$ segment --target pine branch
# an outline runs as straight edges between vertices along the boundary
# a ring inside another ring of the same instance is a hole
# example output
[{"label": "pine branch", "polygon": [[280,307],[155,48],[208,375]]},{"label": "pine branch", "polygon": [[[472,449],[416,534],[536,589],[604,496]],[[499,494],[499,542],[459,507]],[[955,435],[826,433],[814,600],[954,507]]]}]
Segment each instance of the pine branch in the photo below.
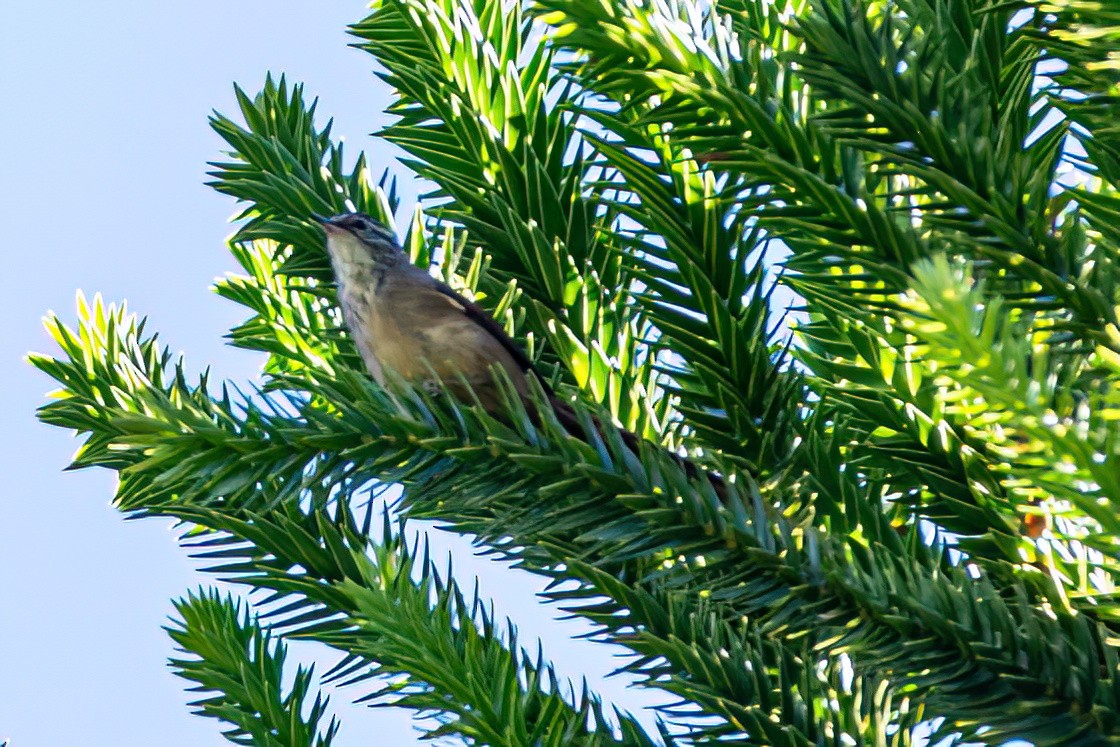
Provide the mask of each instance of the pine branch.
[{"label": "pine branch", "polygon": [[[917,207],[932,229],[969,233],[946,249],[969,258],[972,272],[983,281],[966,295],[986,310],[984,324],[958,326],[967,315],[957,316],[954,332],[1013,329],[1018,343],[994,349],[958,335],[954,343],[918,349],[903,338],[930,325],[899,310],[887,310],[888,322],[904,334],[874,330],[856,355],[839,353],[825,341],[854,336],[834,318],[807,332],[818,344],[810,363],[814,370],[854,379],[845,364],[862,356],[871,364],[852,408],[870,427],[892,427],[899,436],[870,443],[865,464],[892,457],[913,464],[917,483],[939,492],[924,513],[955,532],[992,535],[963,543],[973,557],[1044,558],[1054,577],[1040,580],[1039,593],[1054,602],[1074,605],[1091,616],[1099,613],[1094,597],[1112,590],[1111,569],[1102,584],[1088,583],[1077,567],[1086,561],[1080,548],[1087,516],[1099,527],[1100,511],[1083,493],[1098,489],[1091,478],[1072,492],[1063,479],[1040,478],[1032,450],[1006,441],[1009,410],[1057,407],[1067,396],[1097,402],[1096,392],[1111,386],[1098,360],[1120,340],[1111,330],[1117,278],[1114,259],[1117,236],[1087,237],[1082,214],[1098,227],[1110,196],[1079,190],[1054,195],[1065,144],[1065,123],[1047,129],[1046,88],[1032,94],[1044,56],[1028,40],[1038,36],[1039,19],[1012,27],[1013,6],[981,2],[904,2],[885,11],[847,2],[817,4],[817,13],[798,22],[808,49],[797,57],[801,73],[819,92],[845,102],[834,118],[820,119],[831,135],[870,154],[880,170],[902,172],[935,187],[944,198]],[[1015,541],[1012,522],[992,522],[996,515],[1021,516],[1020,532],[1036,538],[1047,524],[1038,505],[1068,500],[1079,509],[1064,516],[1067,529],[1054,534],[1073,543],[1052,554],[1048,542]],[[1007,379],[1014,361],[1000,356],[1030,340],[1038,353],[1022,358],[1034,372],[1018,380],[1029,392]],[[991,496],[986,518],[936,504],[975,502],[977,496]],[[892,403],[916,392],[906,404],[926,422],[907,417]],[[923,261],[912,272],[917,289],[929,284]],[[885,355],[880,368],[864,351],[878,347]],[[1069,448],[1046,439],[1051,455],[1067,453]],[[955,366],[966,349],[977,366]],[[897,375],[898,360],[905,360],[905,381]],[[968,398],[986,385],[990,397]],[[1087,463],[1091,450],[1080,453],[1074,462]],[[912,448],[915,442],[926,445],[926,456]],[[945,372],[958,371],[947,386]],[[1083,204],[1070,210],[1070,199]]]},{"label": "pine branch", "polygon": [[[1072,398],[1070,382],[1094,372],[1062,371],[1048,364],[1043,333],[1030,334],[1010,319],[999,301],[965,268],[958,275],[944,258],[919,269],[916,285],[906,306],[910,316],[901,321],[913,338],[916,356],[939,360],[939,374],[958,386],[948,404],[970,420],[999,424],[998,430],[989,427],[991,448],[1012,452],[1004,457],[1016,467],[1011,474],[1031,482],[1035,498],[1068,501],[1093,522],[1068,535],[1111,556],[1113,544],[1105,538],[1120,531],[1120,517],[1112,507],[1120,503],[1120,465],[1111,445],[1120,441],[1120,390],[1117,375],[1120,358],[1101,348],[1092,359],[1098,386],[1084,389]],[[1115,585],[1115,565],[1108,561],[1110,579],[1103,590],[1110,594]]]},{"label": "pine branch", "polygon": [[[321,642],[347,654],[326,677],[327,682],[375,687],[357,702],[410,709],[440,722],[425,737],[458,736],[471,743],[513,747],[525,745],[657,745],[629,715],[615,710],[616,734],[600,701],[584,684],[581,693],[564,694],[565,687],[539,651],[535,658],[520,649],[513,626],[497,624],[477,597],[468,600],[450,577],[439,576],[424,549],[410,548],[385,515],[379,543],[370,541],[371,514],[360,523],[339,500],[331,513],[320,508],[305,513],[290,503],[264,514],[179,505],[150,512],[177,518],[210,531],[200,535],[192,530],[183,538],[196,557],[218,563],[208,570],[229,581],[269,592],[266,620],[286,637]],[[660,734],[668,746],[675,742],[665,733]]]},{"label": "pine branch", "polygon": [[[771,235],[782,235],[783,223],[816,219],[771,203],[784,197],[772,185],[745,195],[740,184],[717,175],[725,166],[723,159],[693,154],[696,111],[690,104],[696,86],[680,79],[686,69],[703,70],[696,78],[712,86],[712,97],[738,97],[743,109],[763,92],[782,90],[777,81],[768,81],[758,66],[736,68],[726,28],[708,15],[700,14],[701,24],[674,23],[668,9],[610,11],[606,8],[566,4],[554,23],[574,22],[564,27],[564,44],[588,44],[587,63],[575,73],[579,80],[618,98],[619,110],[584,110],[618,140],[596,145],[624,176],[622,189],[641,197],[635,204],[618,207],[650,230],[650,238],[639,245],[635,264],[651,258],[643,278],[672,301],[649,313],[651,321],[662,326],[677,355],[697,360],[709,382],[741,366],[750,378],[738,381],[739,391],[749,392],[758,399],[727,402],[725,420],[737,412],[743,416],[733,423],[714,417],[712,430],[724,425],[729,435],[755,432],[743,419],[754,419],[762,432],[774,432],[773,416],[790,422],[792,409],[774,405],[799,393],[794,388],[783,398],[761,346],[727,335],[728,323],[705,329],[702,324],[711,290],[695,282],[703,275],[687,252],[688,242],[717,242],[722,228],[730,237],[744,228],[728,216],[741,216],[761,206],[757,226],[765,226]],[[874,455],[880,465],[889,451],[899,455],[886,464],[903,485],[937,481],[940,493],[924,504],[916,497],[911,508],[935,519],[954,531],[977,538],[968,547],[976,556],[1018,562],[1016,541],[1019,519],[996,479],[986,475],[987,464],[962,464],[957,446],[965,435],[942,445],[928,436],[954,424],[941,421],[937,430],[927,427],[926,401],[906,397],[907,389],[891,379],[890,371],[905,371],[884,361],[887,380],[875,390],[854,397],[850,386],[838,391],[818,385],[818,392],[851,404],[851,413],[836,413],[866,425],[866,434],[892,426],[897,436],[893,445],[878,437],[853,459]],[[858,272],[819,270],[811,277],[804,266],[792,282],[809,296],[809,309],[819,313],[831,305],[846,280],[854,294],[873,293],[881,306],[886,298],[881,267],[868,267],[861,256]],[[751,127],[751,134],[764,139],[763,145],[794,160],[797,167],[817,168],[817,161],[805,161],[805,149],[822,141],[810,120],[798,129],[793,101],[763,100],[750,105],[780,113],[769,126]],[[834,344],[829,357],[797,355],[823,376],[837,369],[835,341],[849,334],[861,342],[854,357],[876,351],[882,338],[867,330],[837,324],[824,330],[824,340]],[[849,251],[835,240],[829,252],[814,244],[791,243],[795,250],[791,267],[804,255],[806,264]],[[760,44],[753,43],[759,27],[740,30],[736,52],[755,63]],[[857,299],[839,302],[846,315],[862,326],[880,327]],[[691,235],[683,217],[673,216],[674,199],[680,199],[679,215],[709,211]],[[840,468],[841,460],[804,464],[810,476]],[[703,428],[709,415],[695,407],[687,411],[691,421]],[[624,54],[654,61],[648,69],[622,62]],[[856,381],[865,382],[880,365],[876,358]],[[704,357],[717,358],[721,351],[727,360],[722,368]],[[829,150],[824,149],[819,166],[828,169]],[[814,328],[802,327],[812,349]],[[750,74],[750,90],[735,89]],[[915,455],[930,452],[915,471]],[[604,52],[604,47],[625,45],[625,51]],[[711,354],[703,339],[718,340]],[[612,23],[617,30],[608,41],[603,39]],[[729,13],[747,14],[747,7],[728,9]],[[708,186],[718,183],[723,190],[716,196]],[[672,317],[672,302],[685,310]],[[689,189],[680,183],[689,178],[697,182]],[[787,43],[776,33],[772,45]],[[780,135],[787,135],[797,147],[791,147]],[[756,387],[758,381],[768,381],[768,387]],[[641,96],[651,96],[648,104],[641,103]],[[725,269],[720,277],[736,277]],[[630,99],[638,90],[638,104]],[[690,299],[680,288],[692,290]],[[764,469],[777,470],[771,461]],[[843,378],[853,378],[848,367]],[[745,184],[754,184],[753,172]],[[683,94],[685,103],[673,102]]]},{"label": "pine branch", "polygon": [[[677,162],[694,157],[717,175],[728,172],[741,178],[727,199],[745,199],[768,237],[782,239],[791,249],[785,280],[804,296],[813,320],[800,328],[805,347],[795,353],[816,375],[808,380],[852,437],[842,461],[859,464],[867,479],[888,481],[909,510],[963,536],[963,548],[999,575],[1008,575],[1032,544],[1021,536],[1033,510],[1005,486],[1003,460],[958,419],[947,417],[937,400],[937,391],[905,353],[905,335],[893,317],[900,295],[908,289],[915,261],[947,247],[943,236],[916,232],[906,211],[950,209],[952,201],[935,203],[913,186],[894,187],[895,176],[865,172],[863,156],[832,137],[837,123],[815,115],[826,103],[787,68],[774,67],[765,60],[805,50],[795,32],[779,30],[743,3],[726,3],[691,16],[669,4],[551,3],[536,3],[542,18],[557,29],[556,44],[579,55],[572,69],[577,80],[615,102],[619,112],[609,110],[595,121],[617,131],[647,131],[676,144]],[[1062,257],[1079,257],[1107,274],[1107,252],[1082,252],[1072,243],[1061,245]],[[1043,309],[1047,303],[1022,292],[1013,299],[1019,308]],[[650,151],[631,138],[626,158],[637,164]],[[870,58],[845,65],[864,64],[870,71],[888,63]],[[1104,276],[1097,272],[1080,283],[1095,290]],[[1005,118],[1022,129],[1015,109]],[[1036,145],[1053,151],[1055,141]],[[634,182],[657,184],[644,175]],[[1045,598],[1050,592],[1046,582],[1039,590]],[[883,21],[884,35],[894,28]]]},{"label": "pine branch", "polygon": [[[765,290],[758,228],[749,231],[748,205],[723,199],[714,176],[680,153],[668,136],[651,134],[639,126],[629,127],[619,119],[586,112],[620,140],[612,143],[590,134],[596,149],[616,172],[608,204],[635,223],[635,228],[619,228],[620,241],[626,245],[625,259],[644,286],[634,297],[644,307],[647,320],[661,333],[654,344],[661,352],[669,382],[664,386],[680,400],[678,408],[701,445],[747,463],[755,473],[774,471],[788,456],[805,391],[782,355],[773,353],[776,326],[770,318],[770,291]],[[636,158],[629,150],[655,154],[656,167]]]},{"label": "pine branch", "polygon": [[1062,68],[1052,76],[1055,84],[1050,92],[1054,103],[1076,126],[1070,130],[1086,152],[1087,159],[1078,159],[1080,168],[1097,174],[1114,189],[1120,188],[1120,132],[1116,127],[1114,114],[1117,98],[1120,94],[1120,56],[1117,52],[1120,35],[1120,12],[1110,4],[1083,0],[1035,0],[1022,3],[1020,7],[1034,9],[1035,23],[1028,27],[1028,36],[1045,58],[1062,62]]},{"label": "pine branch", "polygon": [[320,129],[315,123],[317,102],[305,103],[302,84],[289,87],[284,77],[277,82],[269,75],[260,94],[252,99],[238,86],[234,89],[246,127],[217,112],[211,118],[211,127],[232,147],[228,161],[211,163],[213,181],[209,183],[216,190],[248,204],[237,217],[248,220],[235,233],[234,242],[268,239],[293,250],[284,271],[320,280],[331,280],[330,266],[322,246],[322,233],[309,217],[311,213],[331,214],[351,210],[368,213],[391,225],[397,202],[392,189],[386,192],[387,178],[375,186],[369,175],[364,155],[360,153],[353,168],[346,172],[344,148],[331,140],[331,121]]},{"label": "pine branch", "polygon": [[[512,434],[472,447],[480,435],[469,430],[450,437],[423,433],[426,428],[463,426],[471,420],[422,422],[438,415],[430,411],[419,421],[392,415],[392,398],[363,378],[322,387],[324,394],[347,404],[345,412],[316,415],[310,409],[303,412],[317,423],[298,436],[298,423],[290,416],[257,410],[249,419],[266,430],[233,425],[234,411],[226,403],[213,403],[211,428],[200,434],[203,417],[190,418],[201,394],[183,389],[185,377],[177,366],[172,376],[143,370],[146,361],[166,366],[167,354],[152,355],[153,340],[138,342],[133,339],[82,352],[73,350],[78,359],[67,366],[57,361],[46,367],[67,378],[88,361],[102,361],[100,370],[112,389],[131,390],[131,396],[99,409],[97,423],[80,419],[89,402],[82,396],[66,397],[66,407],[50,409],[52,421],[61,424],[69,418],[80,420],[81,427],[103,432],[95,447],[92,439],[83,450],[82,465],[109,464],[122,468],[122,507],[150,514],[172,515],[205,524],[203,517],[187,511],[218,515],[268,508],[270,517],[310,490],[321,492],[326,485],[350,495],[360,478],[352,466],[334,467],[344,463],[332,450],[376,466],[380,478],[403,481],[417,495],[420,487],[434,487],[432,473],[451,479],[458,473],[459,486],[472,474],[485,480],[479,491],[491,496],[525,490],[516,480],[531,479],[531,493],[557,485],[557,476],[582,468],[585,482],[620,484],[620,477],[607,469],[579,461],[597,456],[579,441],[559,441],[560,426],[553,423],[547,436],[560,442],[541,441],[540,448],[494,461],[495,447],[513,448]],[[102,340],[110,328],[133,336],[141,326],[123,322],[114,310],[95,305],[96,318],[71,339]],[[222,459],[231,449],[238,454],[243,477],[224,471],[215,483],[204,463]],[[271,448],[282,441],[292,457],[282,465],[267,459]],[[162,392],[136,392],[136,381],[174,382]],[[318,559],[284,556],[279,565],[319,568]],[[176,424],[163,430],[160,448],[146,435],[161,418]],[[627,448],[616,442],[603,451],[619,468]],[[661,456],[662,470],[671,470],[677,481],[686,479],[675,460]],[[140,419],[126,409],[137,402],[148,403],[149,418]],[[177,415],[170,410],[183,401],[192,403],[188,413]],[[122,354],[109,366],[103,353],[110,347]],[[189,453],[194,460],[184,473],[177,466]],[[602,493],[593,492],[586,499],[602,504]],[[175,477],[176,490],[170,496],[164,487],[170,482]],[[380,403],[375,410],[368,409],[370,394]],[[628,471],[646,469],[632,460]],[[549,521],[553,529],[562,529],[562,521]],[[312,502],[325,503],[330,499],[323,494]],[[300,547],[293,538],[280,545]],[[511,480],[510,467],[521,472]],[[343,390],[348,385],[359,385],[359,390]],[[430,451],[417,455],[415,446]]]},{"label": "pine branch", "polygon": [[[895,727],[893,744],[910,745],[910,730],[922,720],[923,708],[908,714],[908,699],[897,698],[874,677],[852,677],[851,659],[844,655],[826,661],[813,651],[810,638],[780,643],[753,630],[728,623],[703,601],[692,606],[679,591],[651,583],[632,586],[591,565],[572,562],[580,577],[593,580],[593,588],[616,601],[604,604],[590,604],[584,590],[552,592],[549,596],[558,602],[576,602],[568,610],[594,621],[603,634],[622,638],[639,656],[623,668],[681,697],[681,703],[667,712],[685,717],[707,714],[720,714],[727,723],[692,728],[696,740],[729,740],[745,734],[765,743],[819,744],[833,734],[844,734],[857,744],[879,744]],[[692,673],[688,679],[678,676],[683,670]]]},{"label": "pine branch", "polygon": [[231,726],[223,734],[231,743],[259,747],[326,747],[332,743],[340,725],[333,718],[320,733],[320,725],[329,699],[317,694],[308,714],[303,716],[314,671],[298,668],[286,696],[282,682],[287,651],[283,642],[276,640],[243,610],[241,605],[211,589],[193,593],[174,603],[180,618],[166,629],[187,659],[171,659],[170,664],[180,677],[195,683],[192,692],[213,693],[191,704],[197,714],[221,720]]},{"label": "pine branch", "polygon": [[[619,496],[633,513],[607,509],[600,496],[578,496],[579,479],[550,483],[541,491],[512,471],[501,472],[505,490],[495,491],[492,474],[484,478],[457,474],[405,492],[408,515],[443,521],[525,568],[568,581],[581,560],[628,584],[648,583],[677,595],[681,617],[696,616],[699,599],[718,600],[717,619],[744,626],[793,650],[807,639],[824,662],[850,652],[857,674],[881,681],[887,692],[906,693],[927,717],[947,715],[943,735],[959,730],[969,738],[998,743],[1012,735],[1030,739],[1062,734],[1078,743],[1092,744],[1109,732],[1113,670],[1098,686],[1096,656],[1110,657],[1106,631],[1077,615],[1061,616],[1063,627],[1076,620],[1079,632],[1060,633],[1047,613],[1032,610],[1024,587],[1014,584],[1015,603],[1007,603],[984,576],[974,582],[971,569],[943,565],[924,545],[916,528],[905,536],[883,535],[880,542],[845,541],[803,526],[795,529],[741,495],[726,514],[678,482],[665,490],[671,500],[659,500],[660,493]],[[613,641],[630,646],[633,629],[614,587],[584,576],[583,587],[569,596],[586,599],[596,618],[615,622]],[[702,667],[676,683],[700,698],[712,674]],[[1066,672],[1058,690],[1039,690],[1026,671]],[[633,615],[655,631],[657,615],[645,605]],[[1049,695],[1060,690],[1078,701],[1068,712]],[[862,495],[855,500],[871,513],[870,502]],[[1099,710],[1081,698],[1101,698]],[[649,566],[649,558],[664,558],[664,562]],[[525,493],[535,496],[526,506]]]},{"label": "pine branch", "polygon": [[800,74],[819,96],[833,99],[832,109],[819,120],[830,135],[870,155],[870,169],[913,177],[910,194],[933,190],[910,204],[934,233],[944,231],[947,251],[969,253],[991,267],[991,284],[1023,309],[1052,309],[1055,298],[1070,330],[1084,340],[1111,345],[1101,329],[1116,321],[1110,298],[1102,293],[1092,254],[1063,252],[1061,237],[1053,234],[1052,189],[1065,144],[1066,124],[1046,124],[1053,112],[1043,95],[1031,95],[1041,56],[1026,40],[1031,27],[1010,31],[1012,6],[981,0],[909,0],[884,12],[851,0],[817,2],[817,12],[798,20],[806,51],[794,57]]},{"label": "pine branch", "polygon": [[[856,674],[885,680],[935,715],[948,715],[947,727],[974,735],[981,724],[993,734],[1045,735],[1054,729],[1090,740],[1109,732],[1116,672],[1104,633],[1084,616],[1032,609],[1021,586],[1011,604],[982,576],[973,580],[970,569],[943,565],[911,529],[908,560],[900,560],[903,539],[888,531],[871,543],[858,536],[830,536],[767,511],[767,499],[748,483],[732,484],[727,503],[721,504],[706,481],[692,483],[675,460],[655,449],[635,460],[623,443],[602,443],[598,449],[563,436],[557,422],[538,429],[522,417],[513,431],[477,412],[404,400],[356,377],[316,383],[322,398],[336,404],[331,412],[307,408],[296,417],[262,413],[235,422],[213,421],[223,439],[182,430],[205,395],[187,389],[152,393],[147,382],[185,379],[145,369],[167,362],[151,343],[134,340],[138,325],[124,323],[115,312],[103,312],[116,321],[86,321],[74,358],[45,365],[65,382],[97,379],[151,407],[146,418],[114,409],[109,399],[92,408],[89,395],[70,389],[63,408],[51,406],[52,423],[96,432],[82,451],[81,463],[125,467],[121,490],[131,492],[129,507],[161,513],[243,507],[265,486],[266,505],[283,505],[319,484],[347,494],[372,477],[406,484],[406,506],[411,515],[438,518],[537,572],[569,580],[586,563],[631,586],[670,593],[686,618],[708,608],[717,619],[796,653],[807,639],[824,662],[849,652]],[[592,574],[581,579],[581,597],[593,605],[597,621],[608,610],[623,611],[613,590]],[[713,687],[703,659],[676,657],[677,682]],[[651,631],[661,630],[649,608],[624,616],[610,638],[626,646],[635,621]],[[214,481],[203,460],[219,460],[231,450],[240,455],[237,469]],[[329,475],[316,464],[342,465],[351,482]],[[281,464],[268,453],[277,443],[286,443],[290,458]],[[198,460],[184,476],[177,463],[188,450]],[[185,409],[177,419],[153,406],[162,402]],[[699,639],[693,643],[718,658],[718,649]],[[106,342],[108,329],[124,331],[124,339]],[[149,506],[135,502],[143,494],[155,498]],[[99,367],[94,378],[85,371],[90,363]],[[216,402],[214,413],[229,412]]]},{"label": "pine branch", "polygon": [[[331,392],[343,402],[359,403],[371,394],[379,400],[379,413],[359,406],[344,413],[303,410],[318,426],[287,412],[302,405],[294,400],[278,402],[264,392],[257,395],[266,408],[243,401],[237,404],[228,397],[213,401],[205,392],[206,381],[190,388],[180,364],[171,365],[171,356],[151,337],[142,339],[143,325],[98,301],[82,308],[84,326],[76,334],[58,322],[52,325],[61,345],[73,356],[68,363],[40,356],[32,361],[62,382],[75,385],[40,412],[46,421],[92,434],[75,459],[74,467],[107,466],[120,472],[117,506],[132,513],[176,517],[217,530],[238,527],[237,542],[248,539],[265,544],[276,567],[287,573],[297,565],[351,586],[373,575],[331,575],[339,569],[353,570],[353,561],[330,554],[337,547],[367,542],[343,511],[344,536],[309,544],[302,539],[319,518],[291,515],[299,501],[310,499],[313,505],[324,505],[356,491],[372,474],[366,461],[382,466],[376,471],[386,478],[430,466],[439,453],[416,454],[417,434],[428,434],[428,441],[450,450],[461,441],[431,435],[432,423],[402,414],[409,409],[363,377],[346,378],[357,390]],[[572,736],[598,710],[597,701],[588,693],[562,726],[550,720],[540,733]],[[420,677],[412,700],[419,711],[433,707],[430,701],[446,691]],[[340,597],[325,590],[307,619],[330,617],[339,609]],[[529,706],[552,718],[557,705],[535,704],[533,691],[527,692]],[[487,734],[502,720],[494,713],[489,724],[464,726]],[[480,708],[490,700],[456,700],[466,708]],[[285,575],[293,587],[306,591],[307,582]],[[272,534],[261,535],[271,520],[283,525]],[[292,555],[324,547],[322,556]],[[528,668],[512,668],[512,683]],[[637,733],[628,725],[624,731],[633,744]],[[384,561],[386,567],[401,568],[404,561]],[[373,424],[378,421],[392,424],[388,432]],[[590,744],[606,743],[589,731]],[[392,611],[389,596],[382,600],[388,615]],[[417,599],[427,599],[427,590],[417,590]],[[281,520],[285,509],[290,513],[287,524]],[[90,376],[86,364],[93,366],[97,374]],[[455,450],[466,459],[469,449]],[[476,662],[463,663],[469,672]],[[386,414],[400,406],[396,417]]]},{"label": "pine branch", "polygon": [[[906,287],[905,268],[929,249],[909,224],[896,220],[873,200],[865,200],[851,174],[852,156],[840,150],[809,118],[814,100],[792,93],[793,81],[783,80],[772,65],[757,70],[738,57],[735,49],[767,46],[753,37],[736,36],[733,23],[726,23],[712,8],[690,15],[661,1],[646,5],[629,1],[608,7],[592,1],[565,3],[543,0],[535,5],[537,15],[554,29],[553,43],[577,57],[571,68],[580,84],[627,109],[646,102],[651,105],[642,122],[658,129],[672,128],[674,139],[702,161],[718,165],[720,170],[742,175],[742,186],[767,196],[766,205],[757,210],[758,221],[772,235],[790,243],[791,248],[836,254],[838,267],[857,262],[877,275],[878,285],[857,295]],[[765,49],[769,56],[786,51]]]}]

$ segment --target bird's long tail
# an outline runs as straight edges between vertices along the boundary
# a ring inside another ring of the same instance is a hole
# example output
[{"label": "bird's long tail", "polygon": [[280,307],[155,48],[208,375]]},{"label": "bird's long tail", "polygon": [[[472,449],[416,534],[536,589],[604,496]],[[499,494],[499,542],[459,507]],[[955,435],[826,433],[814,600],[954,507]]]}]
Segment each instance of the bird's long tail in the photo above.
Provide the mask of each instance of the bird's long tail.
[{"label": "bird's long tail", "polygon": [[[549,391],[549,402],[559,423],[569,434],[590,444],[590,438],[583,423],[570,404]],[[682,467],[690,479],[695,479],[704,475],[712,486],[721,500],[727,499],[727,484],[722,476],[704,469],[685,457],[664,450],[676,463]],[[636,434],[626,429],[609,424],[604,425],[598,417],[592,416],[592,423],[601,438],[605,436],[605,428],[614,429],[628,449],[638,456],[641,438]]]}]

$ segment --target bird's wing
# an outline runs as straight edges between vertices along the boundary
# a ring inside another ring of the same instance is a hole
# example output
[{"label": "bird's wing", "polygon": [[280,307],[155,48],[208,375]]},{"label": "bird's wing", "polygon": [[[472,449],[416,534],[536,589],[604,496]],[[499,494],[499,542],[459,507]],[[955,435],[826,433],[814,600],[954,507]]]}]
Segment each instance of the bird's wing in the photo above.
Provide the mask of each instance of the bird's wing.
[{"label": "bird's wing", "polygon": [[535,371],[533,364],[524,351],[505,331],[503,327],[484,309],[478,304],[468,300],[444,283],[433,278],[435,288],[460,306],[464,315],[480,326],[499,342],[510,355],[521,370],[526,372]]}]

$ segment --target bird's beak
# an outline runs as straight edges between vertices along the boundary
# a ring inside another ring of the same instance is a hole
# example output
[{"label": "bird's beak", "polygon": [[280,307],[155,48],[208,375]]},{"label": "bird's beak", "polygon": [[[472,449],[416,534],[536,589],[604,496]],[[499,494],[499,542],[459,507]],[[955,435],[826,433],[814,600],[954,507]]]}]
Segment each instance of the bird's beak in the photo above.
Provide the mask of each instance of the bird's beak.
[{"label": "bird's beak", "polygon": [[332,219],[313,212],[310,217],[321,225],[328,234],[342,230],[338,226],[334,224]]}]

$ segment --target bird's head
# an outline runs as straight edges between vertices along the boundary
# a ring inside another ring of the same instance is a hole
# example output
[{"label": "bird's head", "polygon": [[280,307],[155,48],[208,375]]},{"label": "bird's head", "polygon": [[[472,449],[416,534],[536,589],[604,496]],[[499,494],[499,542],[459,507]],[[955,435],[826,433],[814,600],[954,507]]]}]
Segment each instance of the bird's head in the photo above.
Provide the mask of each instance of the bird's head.
[{"label": "bird's head", "polygon": [[394,264],[405,255],[392,230],[369,216],[361,213],[345,213],[329,217],[313,214],[312,218],[321,224],[326,234],[328,252],[337,269],[342,265],[371,265],[375,267],[386,267]]}]

